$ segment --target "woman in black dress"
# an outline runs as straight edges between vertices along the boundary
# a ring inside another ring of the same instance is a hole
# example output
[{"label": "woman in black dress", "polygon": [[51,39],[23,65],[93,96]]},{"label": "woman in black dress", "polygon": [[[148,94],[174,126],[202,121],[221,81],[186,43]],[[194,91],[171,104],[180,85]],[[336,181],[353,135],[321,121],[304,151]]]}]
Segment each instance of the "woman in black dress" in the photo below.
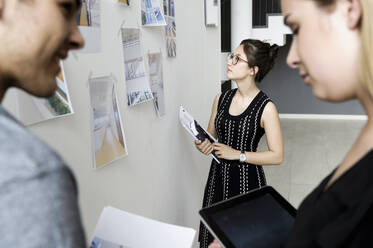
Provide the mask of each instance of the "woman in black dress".
[{"label": "woman in black dress", "polygon": [[[203,207],[247,192],[253,189],[267,185],[262,165],[277,165],[283,162],[283,146],[281,128],[277,109],[268,96],[256,86],[273,67],[275,57],[277,56],[278,46],[255,40],[246,39],[242,41],[239,47],[228,58],[228,67],[227,76],[237,83],[238,88],[217,95],[213,103],[212,112],[207,131],[219,141],[212,144],[207,140],[203,141],[196,141],[196,147],[203,153],[207,155],[214,150],[221,162],[219,165],[214,159],[211,166],[204,194]],[[213,238],[201,223],[199,237],[200,247],[205,248],[212,242]],[[256,152],[259,141],[265,132],[269,151]]]}]

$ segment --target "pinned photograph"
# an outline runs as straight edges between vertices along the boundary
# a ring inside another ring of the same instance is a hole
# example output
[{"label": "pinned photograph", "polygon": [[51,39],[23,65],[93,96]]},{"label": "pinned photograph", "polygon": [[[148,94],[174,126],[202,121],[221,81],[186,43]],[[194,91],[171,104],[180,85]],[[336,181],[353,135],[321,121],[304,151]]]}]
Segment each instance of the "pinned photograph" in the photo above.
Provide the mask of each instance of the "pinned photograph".
[{"label": "pinned photograph", "polygon": [[80,31],[85,41],[85,46],[81,49],[77,52],[86,53],[96,53],[101,52],[101,31],[100,29],[101,25],[100,0],[82,0],[81,4],[81,8],[78,13],[76,21],[79,26]]},{"label": "pinned photograph", "polygon": [[142,53],[140,41],[140,29],[136,28],[122,28],[122,40],[123,50],[124,64],[127,95],[127,104],[131,106],[152,100],[153,99],[153,95],[151,91],[149,81],[145,71],[144,59]]},{"label": "pinned photograph", "polygon": [[27,93],[23,91],[17,91],[18,114],[16,114],[21,122],[25,125],[29,125],[41,122],[47,120],[68,115],[75,113],[72,106],[64,72],[62,62],[60,62],[60,66],[61,70],[60,74],[56,77],[57,89],[55,93],[52,97],[46,98],[39,98],[32,96]]},{"label": "pinned photograph", "polygon": [[166,22],[165,31],[165,36],[167,55],[169,57],[176,57],[176,31],[175,10],[175,4],[174,0],[163,0],[163,9],[165,17]]},{"label": "pinned photograph", "polygon": [[161,6],[159,0],[141,0],[141,13],[142,25],[145,26],[165,26],[166,22],[163,14],[161,10]]},{"label": "pinned photograph", "polygon": [[161,116],[165,115],[165,106],[164,93],[163,74],[162,59],[162,55],[159,51],[158,53],[149,53],[148,56],[149,74],[151,89],[153,94],[154,100],[153,99],[155,109],[157,116],[161,117]]},{"label": "pinned photograph", "polygon": [[93,165],[94,168],[99,168],[127,155],[128,154],[122,122],[118,107],[117,94],[115,86],[115,82],[113,78],[109,76],[105,77],[100,77],[89,79],[89,87],[91,107],[91,121]]}]

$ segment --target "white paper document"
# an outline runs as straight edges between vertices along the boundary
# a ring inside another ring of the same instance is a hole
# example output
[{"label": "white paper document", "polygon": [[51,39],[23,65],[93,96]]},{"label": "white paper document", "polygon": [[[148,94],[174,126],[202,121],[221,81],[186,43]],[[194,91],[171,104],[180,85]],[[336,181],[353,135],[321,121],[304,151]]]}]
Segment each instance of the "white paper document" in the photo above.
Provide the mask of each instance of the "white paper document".
[{"label": "white paper document", "polygon": [[112,207],[105,207],[102,212],[95,229],[90,248],[172,248],[190,248],[192,245],[196,231],[194,229],[168,224],[126,212]]},{"label": "white paper document", "polygon": [[[179,115],[179,119],[182,125],[195,139],[196,140],[205,141],[203,140],[208,139],[211,143],[218,142],[215,138],[199,125],[197,121],[181,106],[180,105]],[[211,155],[215,160],[218,164],[220,161],[217,157],[213,151]]]}]

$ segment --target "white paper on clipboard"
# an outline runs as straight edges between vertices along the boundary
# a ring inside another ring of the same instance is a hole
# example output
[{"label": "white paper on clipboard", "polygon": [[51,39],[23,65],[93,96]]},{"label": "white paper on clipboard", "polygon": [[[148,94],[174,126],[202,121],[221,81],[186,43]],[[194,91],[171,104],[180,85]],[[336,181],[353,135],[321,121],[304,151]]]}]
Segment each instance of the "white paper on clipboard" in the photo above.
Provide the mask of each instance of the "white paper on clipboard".
[{"label": "white paper on clipboard", "polygon": [[[197,139],[202,141],[206,138],[212,143],[217,142],[217,140],[198,124],[198,122],[181,106],[180,105],[179,115],[179,119],[183,127],[197,140]],[[215,161],[220,164],[220,160],[217,157],[213,151],[211,154]]]}]

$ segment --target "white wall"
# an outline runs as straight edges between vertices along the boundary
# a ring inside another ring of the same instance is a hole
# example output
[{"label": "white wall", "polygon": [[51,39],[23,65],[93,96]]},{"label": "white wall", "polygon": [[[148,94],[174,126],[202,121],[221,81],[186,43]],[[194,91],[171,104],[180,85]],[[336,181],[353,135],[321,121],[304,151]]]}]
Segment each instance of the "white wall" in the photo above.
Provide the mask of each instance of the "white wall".
[{"label": "white wall", "polygon": [[[118,5],[116,0],[102,0],[102,54],[70,54],[64,65],[75,114],[70,116],[45,122],[31,126],[31,130],[58,150],[75,172],[79,186],[79,194],[83,220],[88,240],[90,238],[99,215],[104,206],[109,205],[144,216],[171,223],[188,226],[197,229],[199,224],[198,211],[201,206],[203,190],[209,167],[210,159],[202,156],[194,147],[192,139],[178,123],[178,109],[181,104],[205,126],[208,122],[213,99],[220,89],[220,28],[205,28],[204,23],[204,3],[200,0],[175,0],[177,33],[177,58],[163,58],[166,116],[157,119],[152,102],[132,107],[126,106],[126,93],[124,85],[124,71],[121,42],[118,33],[121,23],[125,19],[125,26],[137,26],[140,21],[140,0],[131,0],[132,6],[128,7]],[[104,168],[97,170],[91,169],[91,139],[90,135],[88,77],[91,71],[93,77],[113,74],[118,80],[117,86],[120,109],[127,141],[129,155]],[[143,53],[161,51],[166,54],[161,28],[142,28]],[[15,109],[14,98],[9,94],[5,102],[6,107]]]},{"label": "white wall", "polygon": [[231,0],[231,38],[232,50],[234,50],[240,43],[243,39],[251,38],[265,41],[272,44],[276,44],[280,46],[284,45],[286,41],[286,34],[290,34],[291,30],[286,26],[284,24],[284,19],[282,15],[267,15],[267,27],[263,28],[252,28],[252,14],[253,5],[252,0]]},{"label": "white wall", "polygon": [[284,19],[282,15],[268,15],[268,19],[267,20],[268,24],[268,28],[253,28],[251,33],[251,37],[256,39],[263,40],[272,44],[276,44],[280,46],[281,46],[285,45],[286,41],[286,34],[290,34],[291,32],[290,28],[284,25]]}]

